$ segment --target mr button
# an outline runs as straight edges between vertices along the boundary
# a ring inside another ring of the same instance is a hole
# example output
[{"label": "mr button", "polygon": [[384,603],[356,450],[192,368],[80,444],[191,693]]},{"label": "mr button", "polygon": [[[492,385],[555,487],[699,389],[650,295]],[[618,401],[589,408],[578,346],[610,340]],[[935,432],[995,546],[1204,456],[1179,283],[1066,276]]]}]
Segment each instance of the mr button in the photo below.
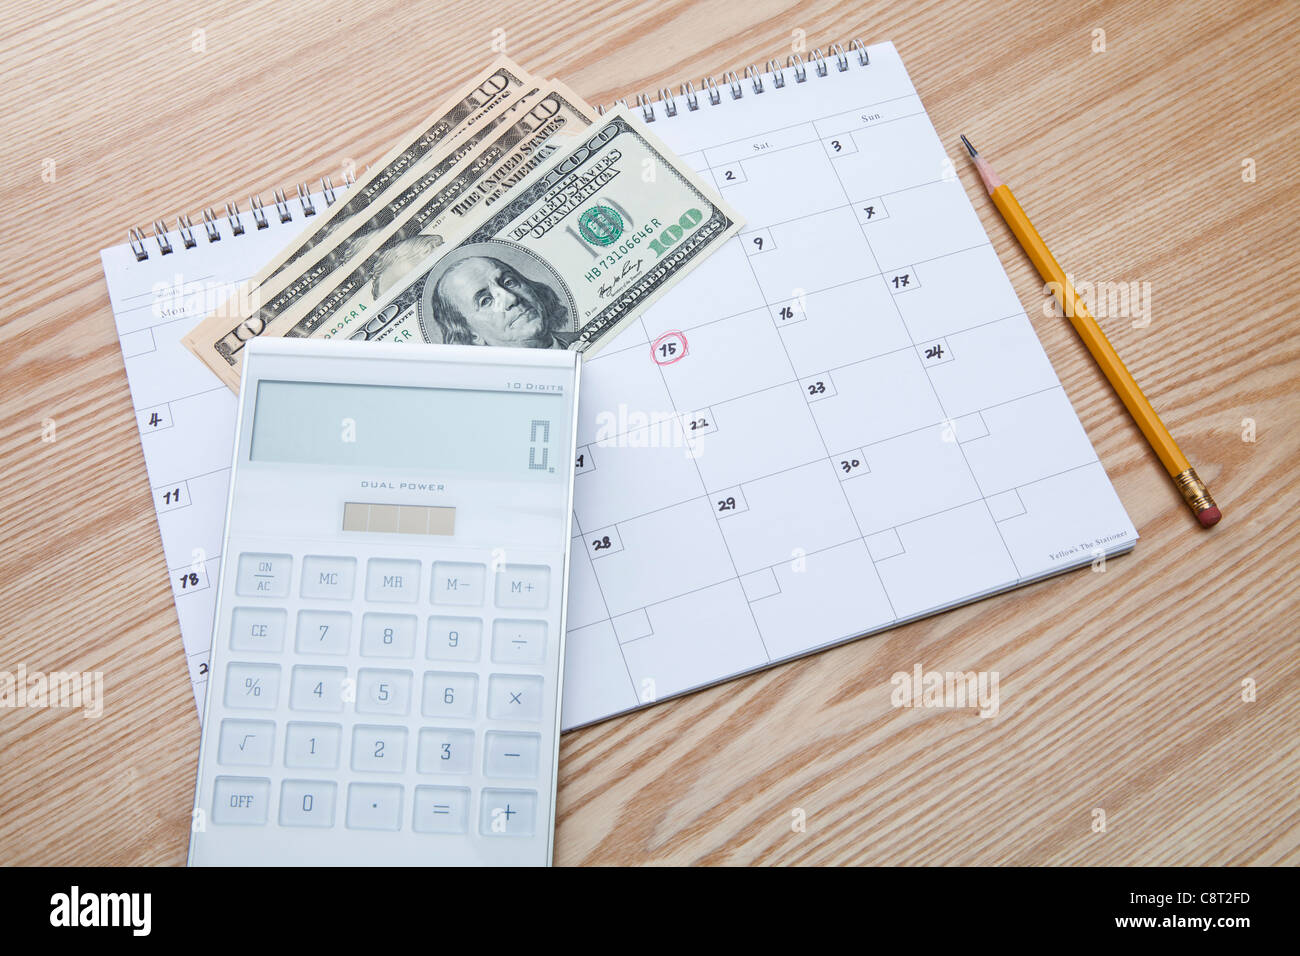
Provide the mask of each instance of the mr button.
[{"label": "mr button", "polygon": [[550,569],[546,566],[505,565],[496,573],[495,600],[497,606],[502,608],[541,609],[547,607],[549,596]]},{"label": "mr button", "polygon": [[421,574],[421,563],[415,560],[371,559],[367,565],[366,597],[367,601],[381,602],[385,601],[407,603],[417,601]]}]

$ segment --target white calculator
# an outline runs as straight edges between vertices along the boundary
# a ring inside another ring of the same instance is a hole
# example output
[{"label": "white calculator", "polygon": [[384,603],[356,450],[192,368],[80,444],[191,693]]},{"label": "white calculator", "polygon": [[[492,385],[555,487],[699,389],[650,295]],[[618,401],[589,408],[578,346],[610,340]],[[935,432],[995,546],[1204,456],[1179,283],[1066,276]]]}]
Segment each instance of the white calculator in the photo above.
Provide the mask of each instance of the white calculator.
[{"label": "white calculator", "polygon": [[552,856],[580,356],[571,351],[258,338],[246,347],[189,856],[190,865],[547,865]]}]

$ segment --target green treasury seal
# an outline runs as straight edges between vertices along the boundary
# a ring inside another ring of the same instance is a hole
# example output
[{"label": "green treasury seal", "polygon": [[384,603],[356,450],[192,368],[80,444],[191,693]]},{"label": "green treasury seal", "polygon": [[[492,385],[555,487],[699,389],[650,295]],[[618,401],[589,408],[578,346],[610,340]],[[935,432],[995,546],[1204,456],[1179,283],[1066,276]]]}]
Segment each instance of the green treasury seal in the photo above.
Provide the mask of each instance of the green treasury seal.
[{"label": "green treasury seal", "polygon": [[618,212],[608,206],[596,205],[584,211],[578,218],[578,225],[581,236],[591,244],[599,246],[608,246],[620,237],[623,231],[623,221]]}]

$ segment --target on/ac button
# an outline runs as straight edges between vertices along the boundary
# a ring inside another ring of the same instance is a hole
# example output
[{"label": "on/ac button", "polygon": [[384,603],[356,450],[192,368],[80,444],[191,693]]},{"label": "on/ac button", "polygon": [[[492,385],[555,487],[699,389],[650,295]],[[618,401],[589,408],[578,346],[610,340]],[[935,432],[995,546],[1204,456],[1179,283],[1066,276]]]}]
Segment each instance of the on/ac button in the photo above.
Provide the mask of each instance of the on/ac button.
[{"label": "on/ac button", "polygon": [[237,572],[236,593],[241,596],[260,597],[285,597],[289,594],[292,565],[292,559],[290,555],[256,554],[245,553],[239,556]]}]

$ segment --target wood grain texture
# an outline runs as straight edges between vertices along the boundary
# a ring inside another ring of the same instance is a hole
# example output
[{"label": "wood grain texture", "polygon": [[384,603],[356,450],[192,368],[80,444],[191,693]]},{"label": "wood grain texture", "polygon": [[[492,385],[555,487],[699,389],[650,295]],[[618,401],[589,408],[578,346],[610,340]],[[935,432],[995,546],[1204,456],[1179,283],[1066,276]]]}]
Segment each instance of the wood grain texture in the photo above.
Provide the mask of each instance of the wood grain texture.
[{"label": "wood grain texture", "polygon": [[[1300,600],[1295,470],[1300,466],[1300,350],[1296,343],[1300,7],[1292,2],[804,3],[773,0],[637,3],[316,3],[287,15],[274,3],[66,2],[9,4],[0,34],[0,371],[0,586],[0,668],[103,670],[106,714],[0,709],[0,863],[181,864],[185,856],[199,730],[98,250],[124,241],[126,228],[309,179],[377,158],[458,81],[488,61],[493,28],[504,28],[509,53],[540,75],[557,75],[596,104],[785,55],[797,29],[809,45],[893,39],[1142,541],[1102,573],[1076,572],[564,736],[562,744],[556,863],[1159,863],[1300,864]],[[1202,533],[1067,323],[1042,316],[1043,288],[960,156],[957,133],[967,132],[1010,182],[1062,264],[1079,279],[1151,283],[1151,325],[1102,318],[1109,336],[1225,510],[1222,524]],[[889,676],[920,662],[926,669],[999,671],[1002,711],[989,721],[963,711],[894,709]],[[1107,52],[1092,52],[1093,29],[1105,29]],[[1257,682],[1257,701],[1242,702],[1243,679]],[[56,421],[57,441],[41,442],[44,419]],[[1094,808],[1106,811],[1106,832],[1092,832]],[[1257,181],[1242,182],[1244,159],[1256,161]],[[41,180],[44,160],[55,160],[55,182]],[[1243,441],[1243,419],[1255,421],[1256,441]],[[194,30],[204,29],[205,53],[192,51]]]}]

